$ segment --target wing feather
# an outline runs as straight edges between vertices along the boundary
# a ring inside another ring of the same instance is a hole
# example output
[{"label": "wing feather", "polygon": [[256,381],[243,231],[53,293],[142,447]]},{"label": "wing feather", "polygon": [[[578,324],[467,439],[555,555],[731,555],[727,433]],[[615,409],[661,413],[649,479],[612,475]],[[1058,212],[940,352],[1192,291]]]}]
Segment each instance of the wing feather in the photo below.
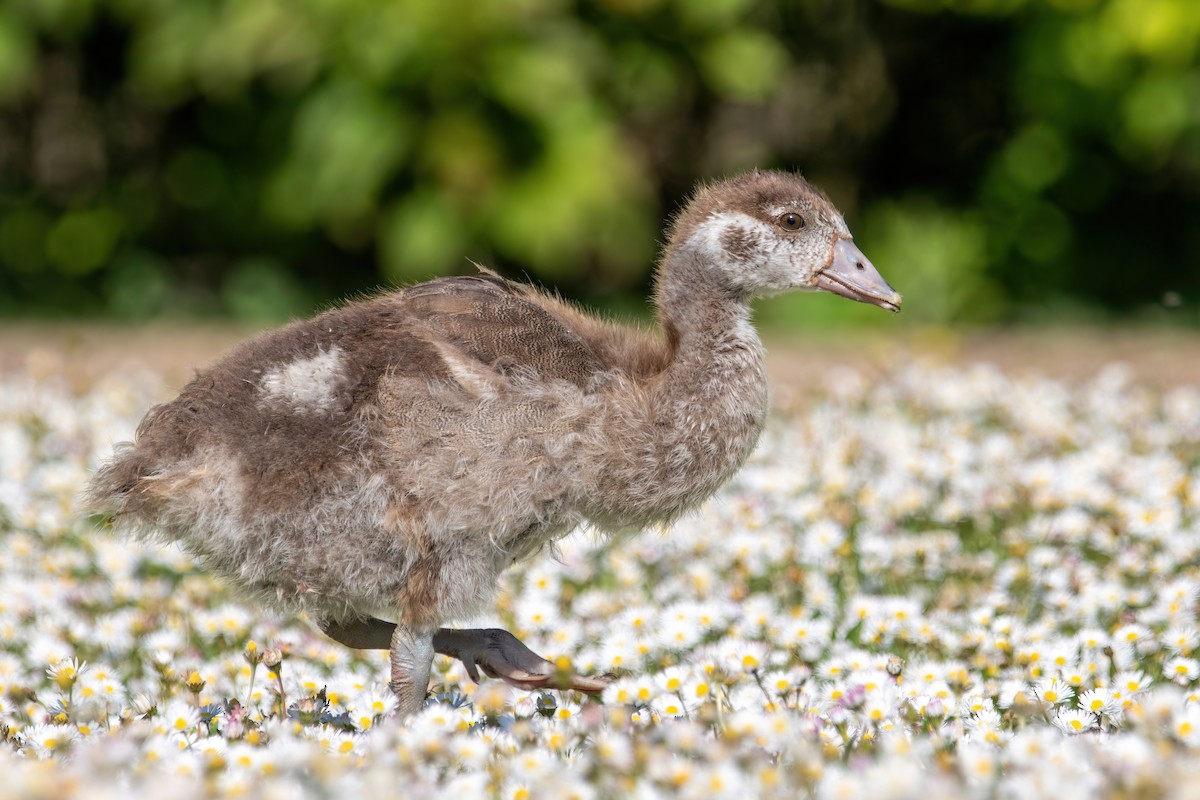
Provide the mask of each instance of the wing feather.
[{"label": "wing feather", "polygon": [[538,296],[524,287],[490,275],[436,279],[407,289],[398,296],[399,312],[415,329],[431,340],[451,345],[461,352],[499,371],[518,369],[531,370],[543,378],[565,380],[584,387],[593,375],[608,368],[594,347],[566,322],[537,302]]}]

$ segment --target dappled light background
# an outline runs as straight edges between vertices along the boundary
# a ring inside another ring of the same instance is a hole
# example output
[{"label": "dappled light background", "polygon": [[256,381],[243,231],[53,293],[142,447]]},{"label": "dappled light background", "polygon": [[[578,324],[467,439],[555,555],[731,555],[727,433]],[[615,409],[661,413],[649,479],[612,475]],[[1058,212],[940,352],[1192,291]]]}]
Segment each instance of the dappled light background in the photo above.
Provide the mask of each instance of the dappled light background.
[{"label": "dappled light background", "polygon": [[[0,314],[137,318],[229,315],[262,322],[303,314],[350,293],[472,269],[469,258],[623,313],[641,313],[664,222],[695,182],[754,167],[798,169],[825,188],[846,213],[862,247],[907,299],[901,324],[1124,320],[1200,325],[1200,4],[1190,0],[607,0],[603,2],[415,0],[369,4],[350,0],[7,0],[0,9]],[[760,309],[765,322],[881,324],[888,317],[832,298],[784,298]]]}]

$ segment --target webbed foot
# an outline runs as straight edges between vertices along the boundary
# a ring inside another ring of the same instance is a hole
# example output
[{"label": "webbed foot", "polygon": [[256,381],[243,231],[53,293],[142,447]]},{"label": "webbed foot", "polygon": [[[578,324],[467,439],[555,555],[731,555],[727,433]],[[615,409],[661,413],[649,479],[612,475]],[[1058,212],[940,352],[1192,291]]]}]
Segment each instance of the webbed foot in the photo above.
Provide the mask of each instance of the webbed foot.
[{"label": "webbed foot", "polygon": [[579,691],[590,694],[600,694],[614,679],[613,675],[583,676],[558,670],[554,664],[533,652],[511,633],[501,629],[452,629],[442,628],[434,634],[433,644],[435,652],[461,660],[468,674],[475,683],[481,682],[480,671],[490,677],[499,678],[516,687],[527,690],[547,688]]},{"label": "webbed foot", "polygon": [[[557,669],[553,663],[537,655],[510,633],[501,629],[455,629],[441,628],[432,635],[433,651],[462,661],[470,677],[477,683],[481,681],[480,672],[490,677],[499,678],[516,687],[527,690],[550,688],[581,691],[590,694],[600,694],[615,679],[612,675],[582,676]],[[317,622],[325,634],[348,646],[361,649],[391,649],[393,653],[393,682],[396,678],[395,656],[413,648],[412,631],[401,635],[401,643],[395,640],[398,629],[394,623],[372,618],[341,623],[322,620]],[[416,694],[414,689],[404,688],[396,694]]]}]

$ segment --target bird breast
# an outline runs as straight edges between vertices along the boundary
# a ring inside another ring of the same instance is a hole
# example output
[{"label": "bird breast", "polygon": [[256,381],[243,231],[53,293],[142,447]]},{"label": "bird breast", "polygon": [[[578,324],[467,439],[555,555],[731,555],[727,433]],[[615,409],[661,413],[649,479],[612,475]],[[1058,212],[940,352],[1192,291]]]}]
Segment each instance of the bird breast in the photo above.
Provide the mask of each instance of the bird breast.
[{"label": "bird breast", "polygon": [[597,488],[590,499],[586,513],[590,520],[604,528],[622,528],[672,520],[712,495],[749,457],[763,428],[767,410],[767,394],[761,346],[755,336],[740,346],[728,348],[720,357],[675,365],[649,386],[623,386],[605,406],[602,467],[594,479]]}]

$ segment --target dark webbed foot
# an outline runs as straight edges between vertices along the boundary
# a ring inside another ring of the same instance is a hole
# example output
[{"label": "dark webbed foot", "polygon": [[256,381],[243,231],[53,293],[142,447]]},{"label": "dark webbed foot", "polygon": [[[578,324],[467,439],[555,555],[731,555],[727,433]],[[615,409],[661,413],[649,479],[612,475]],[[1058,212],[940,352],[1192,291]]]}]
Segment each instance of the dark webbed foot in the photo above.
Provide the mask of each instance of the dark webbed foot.
[{"label": "dark webbed foot", "polygon": [[[559,672],[553,663],[537,655],[510,633],[501,629],[451,629],[443,628],[433,633],[433,651],[462,661],[471,679],[480,683],[480,670],[489,677],[499,678],[516,687],[528,690],[548,688],[575,690],[590,694],[600,694],[614,680],[612,675],[592,677]],[[358,649],[392,649],[394,657],[396,624],[373,618],[345,623],[319,621],[318,625],[327,636],[345,645]]]},{"label": "dark webbed foot", "polygon": [[614,678],[609,675],[594,677],[560,673],[553,663],[537,655],[510,633],[501,629],[450,629],[442,628],[435,633],[433,641],[434,651],[461,660],[471,679],[480,683],[479,669],[489,677],[498,678],[518,688],[529,690],[547,688],[579,691],[590,694],[601,694]]}]

